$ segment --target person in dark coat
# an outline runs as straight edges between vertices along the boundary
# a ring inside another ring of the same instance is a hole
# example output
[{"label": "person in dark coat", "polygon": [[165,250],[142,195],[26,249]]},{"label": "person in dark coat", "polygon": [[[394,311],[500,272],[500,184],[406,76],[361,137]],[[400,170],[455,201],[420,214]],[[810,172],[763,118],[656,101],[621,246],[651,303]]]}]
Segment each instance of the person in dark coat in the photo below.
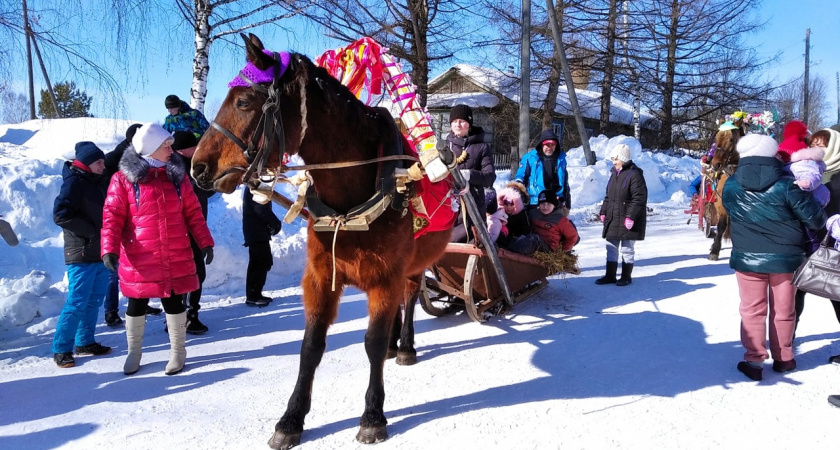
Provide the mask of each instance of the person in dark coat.
[{"label": "person in dark coat", "polygon": [[[473,111],[468,105],[460,104],[453,107],[450,113],[450,132],[446,139],[448,147],[458,162],[457,167],[460,171],[478,208],[479,215],[483,218],[486,214],[485,195],[484,189],[492,187],[496,177],[492,153],[489,144],[485,143],[485,134],[483,128],[473,125]],[[468,219],[467,228],[463,222],[463,213],[458,213],[450,242],[465,242],[472,238],[471,219]]]},{"label": "person in dark coat", "polygon": [[267,306],[273,299],[262,294],[268,272],[274,263],[270,245],[271,236],[278,234],[281,230],[282,222],[273,212],[271,202],[261,204],[254,201],[251,191],[246,187],[243,194],[243,227],[244,245],[249,251],[249,262],[246,274],[246,304],[250,306]]},{"label": "person in dark coat", "polygon": [[560,207],[571,208],[571,195],[568,180],[568,175],[566,159],[566,152],[561,149],[558,137],[553,130],[543,130],[539,137],[536,147],[522,157],[514,180],[525,185],[530,200],[529,207],[536,207],[539,193],[545,190],[552,190],[560,201]]},{"label": "person in dark coat", "polygon": [[[636,241],[644,240],[646,227],[647,197],[647,188],[642,170],[633,163],[630,147],[625,144],[619,144],[611,151],[611,159],[613,166],[606,190],[606,195],[600,210],[600,218],[603,223],[602,237],[606,239],[607,258],[605,276],[596,280],[596,285],[614,283],[618,286],[624,286],[632,283],[632,272],[635,260],[634,247]],[[616,279],[619,253],[622,258],[622,271],[620,279]]]},{"label": "person in dark coat", "polygon": [[[125,139],[118,144],[113,150],[104,155],[105,168],[101,176],[106,191],[113,175],[119,171],[119,162],[127,148],[131,147],[131,142],[137,129],[141,127],[141,123],[136,123],[129,126],[125,133]],[[119,278],[117,272],[113,272],[109,271],[109,283],[104,302],[105,320],[107,326],[115,327],[123,325],[123,321],[118,314],[119,300]],[[158,315],[162,313],[162,309],[147,305],[146,315]]]},{"label": "person in dark coat", "polygon": [[762,363],[767,357],[767,315],[770,310],[769,333],[770,353],[774,361],[773,370],[782,374],[797,368],[792,344],[795,325],[794,287],[792,283],[793,273],[805,259],[805,234],[803,226],[816,231],[825,225],[826,213],[810,193],[799,188],[792,177],[784,176],[782,163],[776,156],[778,145],[772,137],[759,134],[748,134],[740,139],[736,148],[740,156],[738,168],[723,188],[722,201],[730,217],[732,249],[729,265],[734,269],[740,292],[741,342],[745,349],[744,360],[738,363],[737,369],[751,379],[757,381],[762,379]]},{"label": "person in dark coat", "polygon": [[110,352],[111,348],[95,342],[94,337],[97,317],[108,286],[108,272],[100,256],[103,219],[102,213],[106,192],[99,178],[104,169],[104,153],[94,143],[86,141],[75,144],[75,161],[65,163],[63,172],[64,182],[54,204],[53,221],[63,229],[65,262],[67,266],[68,290],[66,301],[59,316],[52,345],[55,363],[61,368],[74,367],[73,350],[78,355],[102,355]]},{"label": "person in dark coat", "polygon": [[[206,269],[202,250],[194,238],[190,235],[190,242],[196,267],[196,271],[199,281],[198,289],[187,294],[185,299],[187,308],[187,318],[188,322],[186,332],[195,335],[205,334],[209,328],[199,320],[200,301],[203,283],[206,278]],[[186,131],[176,131],[173,135],[172,149],[182,160],[186,168],[191,167],[192,158],[199,141],[193,133]],[[208,214],[208,198],[215,193],[198,187],[194,178],[187,176],[201,205],[202,214],[206,223]]]}]

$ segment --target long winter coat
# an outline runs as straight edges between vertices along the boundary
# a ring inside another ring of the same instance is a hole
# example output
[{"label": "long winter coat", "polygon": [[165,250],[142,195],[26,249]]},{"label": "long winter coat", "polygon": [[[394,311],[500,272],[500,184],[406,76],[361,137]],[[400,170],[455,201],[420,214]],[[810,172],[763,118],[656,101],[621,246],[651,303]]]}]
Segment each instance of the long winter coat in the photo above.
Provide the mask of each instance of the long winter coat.
[{"label": "long winter coat", "polygon": [[[565,203],[566,207],[571,209],[571,195],[568,180],[566,153],[561,150],[557,135],[551,130],[544,130],[538,139],[537,148],[532,149],[521,158],[515,179],[526,186],[530,205],[537,205],[538,194],[544,190],[549,189],[554,191],[558,199]],[[558,142],[557,146],[550,160],[555,161],[553,170],[556,180],[546,180],[543,158],[547,158],[542,151],[542,142],[551,139]]]},{"label": "long winter coat", "polygon": [[120,162],[120,171],[113,176],[105,203],[102,233],[102,253],[120,254],[119,267],[120,289],[126,297],[139,298],[158,298],[191,292],[199,287],[190,241],[191,234],[201,249],[212,246],[214,242],[202,214],[199,202],[186,175],[182,161],[173,154],[165,167],[153,168],[134,151],[126,151]]},{"label": "long winter coat", "polygon": [[805,258],[804,244],[806,237],[802,226],[815,230],[823,227],[826,221],[826,214],[811,194],[797,187],[792,178],[783,176],[782,162],[773,157],[752,156],[741,158],[735,174],[727,180],[722,193],[722,200],[731,220],[731,231],[732,249],[729,266],[740,272],[771,273],[793,273]]},{"label": "long winter coat", "polygon": [[[631,161],[625,163],[621,171],[617,172],[615,168],[611,168],[611,176],[606,187],[606,195],[601,207],[599,214],[605,216],[603,227],[602,237],[607,239],[628,240],[644,240],[646,228],[647,198],[647,189],[642,170]],[[625,227],[624,222],[628,217],[634,221],[633,227],[629,230]]]},{"label": "long winter coat", "polygon": [[282,223],[278,217],[273,213],[271,201],[265,204],[255,203],[251,192],[246,186],[243,193],[243,204],[242,208],[243,214],[242,229],[243,227],[244,245],[247,247],[259,242],[270,242],[272,230],[280,230]]},{"label": "long winter coat", "polygon": [[64,180],[59,194],[54,202],[53,217],[54,222],[63,229],[65,263],[70,264],[96,262],[101,262],[100,247],[100,234],[102,226],[102,210],[105,200],[105,191],[100,181],[100,176],[77,167],[73,166],[71,162],[66,162],[63,167],[63,176]]},{"label": "long winter coat", "polygon": [[492,187],[496,177],[492,153],[489,144],[485,143],[485,134],[482,128],[477,126],[471,126],[468,135],[462,138],[454,136],[451,132],[447,137],[447,143],[457,160],[465,151],[467,155],[465,160],[458,164],[458,169],[466,169],[470,171],[470,177],[468,182],[470,192],[474,199],[480,213],[484,214],[486,210],[484,189]]}]

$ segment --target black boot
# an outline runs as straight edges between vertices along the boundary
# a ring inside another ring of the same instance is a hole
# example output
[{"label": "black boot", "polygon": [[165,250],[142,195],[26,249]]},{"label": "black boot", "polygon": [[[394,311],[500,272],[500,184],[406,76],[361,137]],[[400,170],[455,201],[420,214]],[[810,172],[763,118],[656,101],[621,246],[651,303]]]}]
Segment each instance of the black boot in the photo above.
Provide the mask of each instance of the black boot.
[{"label": "black boot", "polygon": [[634,264],[632,263],[626,263],[622,262],[622,271],[620,279],[616,283],[617,286],[624,286],[628,285],[632,283],[632,279],[631,277]]},{"label": "black boot", "polygon": [[208,331],[208,327],[201,322],[198,317],[198,310],[190,309],[187,313],[187,324],[186,331],[188,334],[199,335],[206,333]]},{"label": "black boot", "polygon": [[595,283],[599,285],[614,283],[617,281],[616,276],[617,271],[618,263],[617,261],[606,261],[606,273],[604,277],[595,280]]}]

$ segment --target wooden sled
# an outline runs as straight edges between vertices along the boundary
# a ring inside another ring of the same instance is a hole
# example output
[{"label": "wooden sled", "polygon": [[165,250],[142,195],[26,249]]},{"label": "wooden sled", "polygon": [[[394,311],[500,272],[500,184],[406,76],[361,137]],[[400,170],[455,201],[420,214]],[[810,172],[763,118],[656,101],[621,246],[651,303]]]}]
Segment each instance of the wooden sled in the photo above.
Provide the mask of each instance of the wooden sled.
[{"label": "wooden sled", "polygon": [[[425,277],[420,299],[421,306],[428,314],[438,317],[443,316],[463,308],[471,319],[482,323],[505,309],[504,296],[491,262],[485,250],[472,244],[449,243],[443,256],[430,270],[435,275]],[[545,288],[548,283],[547,277],[553,275],[535,258],[515,253],[500,248],[496,250],[515,305]],[[580,274],[579,270],[575,270],[572,274]]]}]

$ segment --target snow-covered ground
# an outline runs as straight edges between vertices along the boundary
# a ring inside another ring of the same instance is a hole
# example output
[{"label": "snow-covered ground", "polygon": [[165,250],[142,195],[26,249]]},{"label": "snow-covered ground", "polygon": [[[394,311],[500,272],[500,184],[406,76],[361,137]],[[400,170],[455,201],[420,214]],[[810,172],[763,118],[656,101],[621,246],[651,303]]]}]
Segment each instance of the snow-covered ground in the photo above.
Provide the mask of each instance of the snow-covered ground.
[{"label": "snow-covered ground", "polygon": [[[580,148],[568,152],[575,221],[583,239],[576,248],[582,272],[579,276],[553,276],[547,288],[505,314],[478,325],[462,314],[434,319],[417,308],[418,365],[405,367],[386,362],[386,409],[391,437],[376,449],[490,449],[831,448],[840,411],[826,403],[826,395],[840,392],[840,367],[827,364],[828,356],[840,353],[838,326],[828,301],[809,296],[796,341],[798,370],[781,376],[765,365],[764,382],[751,382],[734,368],[741,359],[737,289],[726,246],[720,262],[707,261],[708,241],[684,213],[687,186],[697,173],[697,161],[643,152],[631,138],[593,138],[598,164],[587,167]],[[59,190],[61,162],[72,155],[75,141],[92,140],[107,150],[117,144],[129,122],[100,119],[71,119],[0,126],[0,214],[13,225],[21,245],[12,247],[0,244],[0,449],[99,448],[155,449],[164,448],[264,448],[294,386],[303,324],[299,282],[306,241],[301,222],[287,225],[271,245],[276,260],[265,289],[277,300],[264,309],[244,305],[244,268],[247,258],[240,231],[241,194],[216,195],[210,199],[210,226],[217,243],[215,261],[209,266],[201,315],[211,332],[202,336],[188,336],[186,369],[175,377],[162,374],[170,350],[162,316],[148,318],[141,371],[129,378],[121,373],[125,354],[124,330],[99,326],[97,340],[115,348],[109,356],[77,358],[76,368],[58,370],[51,359],[50,343],[66,290],[60,229],[51,221],[52,203]],[[354,440],[368,376],[363,337],[366,326],[366,296],[351,288],[345,291],[337,320],[329,334],[327,351],[316,376],[312,408],[305,427],[301,449],[363,448]],[[589,221],[603,197],[608,170],[604,152],[620,141],[632,144],[634,160],[644,169],[651,196],[647,240],[639,242],[632,286],[596,286],[592,281],[603,273],[605,251],[599,224]],[[507,174],[500,172],[497,186],[507,182]]]}]

